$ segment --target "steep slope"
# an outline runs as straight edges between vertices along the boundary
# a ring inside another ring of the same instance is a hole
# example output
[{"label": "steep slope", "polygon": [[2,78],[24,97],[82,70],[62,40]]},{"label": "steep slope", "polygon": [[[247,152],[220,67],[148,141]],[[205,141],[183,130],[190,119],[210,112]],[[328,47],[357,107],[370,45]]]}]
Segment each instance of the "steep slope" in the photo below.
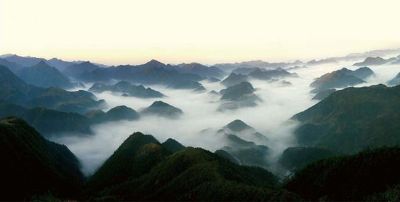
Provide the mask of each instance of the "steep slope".
[{"label": "steep slope", "polygon": [[77,79],[81,79],[82,75],[89,73],[101,67],[92,63],[88,61],[84,62],[70,65],[65,67],[63,71],[64,74],[70,77]]},{"label": "steep slope", "polygon": [[28,200],[35,195],[46,194],[50,193],[58,197],[65,198],[75,198],[79,193],[83,180],[83,176],[79,169],[79,163],[75,156],[70,152],[66,146],[57,144],[46,140],[32,128],[23,121],[15,118],[0,119],[0,159],[2,163],[0,167],[0,174],[2,186],[1,191],[1,200]]},{"label": "steep slope", "polygon": [[35,86],[47,88],[48,87],[69,88],[73,87],[73,85],[66,76],[63,75],[60,71],[53,67],[48,65],[45,61],[44,62],[43,60],[36,64],[36,65],[21,69],[21,70],[17,72],[17,75],[23,80],[27,83]]},{"label": "steep slope", "polygon": [[[264,200],[269,199],[277,194],[273,189],[277,182],[275,177],[267,171],[257,168],[245,167],[236,165],[209,152],[202,149],[192,148],[188,148],[168,156],[152,167],[150,171],[140,176],[135,175],[131,177],[126,181],[117,185],[107,188],[97,194],[97,199],[110,200],[127,200],[156,201],[160,200],[167,201],[182,201],[205,200],[209,201],[246,200]],[[125,162],[119,161],[120,164],[128,164]],[[154,145],[153,142],[147,145]],[[140,167],[140,164],[135,165]]]},{"label": "steep slope", "polygon": [[247,82],[249,80],[248,76],[240,74],[231,73],[231,74],[222,81],[221,80],[221,84],[222,84],[227,87],[233,86],[239,84],[243,82]]},{"label": "steep slope", "polygon": [[185,149],[185,145],[184,147],[182,144],[175,140],[171,138],[169,138],[164,142],[163,141],[162,146],[168,151],[172,153],[174,153],[182,150]]},{"label": "steep slope", "polygon": [[33,107],[42,107],[69,112],[74,112],[83,113],[89,110],[99,108],[105,104],[104,100],[97,100],[93,94],[82,90],[71,92],[57,88],[42,88],[33,86],[27,84],[16,76],[6,67],[0,65],[0,101],[16,104],[26,107],[32,108]]},{"label": "steep slope", "polygon": [[383,85],[358,88],[349,88],[335,92],[317,104],[293,117],[301,123],[300,127],[296,129],[295,133],[300,145],[309,146],[319,146],[347,153],[356,152],[368,147],[374,147],[386,145],[396,145],[400,144],[400,136],[398,135],[400,131],[400,110],[397,106],[400,101],[400,86],[392,87],[387,87]]},{"label": "steep slope", "polygon": [[325,74],[318,78],[313,82],[309,85],[314,88],[313,92],[317,93],[318,92],[327,90],[335,88],[343,88],[360,84],[366,82],[362,79],[365,79],[373,75],[373,71],[366,67],[362,67],[354,71],[345,68]]},{"label": "steep slope", "polygon": [[90,121],[84,116],[79,114],[62,112],[57,111],[44,108],[34,108],[30,109],[26,108],[16,105],[10,104],[0,103],[0,117],[16,116],[26,121],[33,127],[43,135],[47,137],[57,135],[68,132],[75,133],[82,133],[89,134],[91,133],[90,126]]},{"label": "steep slope", "polygon": [[290,147],[286,149],[285,149],[282,155],[279,159],[279,164],[283,166],[285,168],[291,171],[296,171],[303,168],[307,165],[311,163],[319,160],[324,159],[338,155],[338,154],[330,150],[322,148],[312,147]]},{"label": "steep slope", "polygon": [[220,93],[222,96],[220,100],[222,101],[222,102],[219,108],[220,111],[227,110],[232,110],[244,107],[252,107],[256,106],[261,99],[254,93],[255,91],[254,87],[248,82],[241,82],[241,83],[228,87],[227,88],[220,91]]},{"label": "steep slope", "polygon": [[0,65],[7,67],[7,68],[15,74],[20,71],[24,68],[27,68],[16,63],[7,61],[7,60],[0,58]]},{"label": "steep slope", "polygon": [[145,115],[154,115],[167,118],[179,118],[183,113],[183,111],[182,110],[178,108],[161,101],[155,101],[148,107],[142,110],[141,113]]},{"label": "steep slope", "polygon": [[[266,168],[270,165],[267,158],[270,153],[270,149],[266,146],[269,142],[266,137],[244,122],[240,120],[234,120],[223,127],[216,132],[216,136],[223,138],[224,145],[216,154],[220,155],[225,158],[240,165],[256,166]],[[226,155],[227,152],[230,155]]]},{"label": "steep slope", "polygon": [[398,73],[394,78],[389,81],[388,80],[388,85],[393,86],[399,85],[400,83],[400,73]]},{"label": "steep slope", "polygon": [[364,66],[377,65],[381,65],[386,63],[389,62],[384,59],[380,57],[367,57],[364,61],[360,62],[354,64],[354,66]]},{"label": "steep slope", "polygon": [[88,190],[89,193],[93,193],[114,185],[124,182],[131,178],[136,178],[147,173],[154,166],[164,159],[169,155],[169,152],[163,148],[157,140],[152,135],[145,135],[139,132],[136,132],[127,138],[114,153],[98,170],[89,180],[87,184]]},{"label": "steep slope", "polygon": [[297,173],[293,178],[289,180],[285,186],[288,190],[297,193],[305,199],[316,201],[320,200],[329,201],[364,201],[368,199],[370,195],[376,195],[383,192],[390,191],[390,188],[400,184],[400,175],[398,171],[400,168],[399,160],[400,162],[400,148],[385,148],[365,151],[353,156],[340,157],[323,160],[313,163]]}]

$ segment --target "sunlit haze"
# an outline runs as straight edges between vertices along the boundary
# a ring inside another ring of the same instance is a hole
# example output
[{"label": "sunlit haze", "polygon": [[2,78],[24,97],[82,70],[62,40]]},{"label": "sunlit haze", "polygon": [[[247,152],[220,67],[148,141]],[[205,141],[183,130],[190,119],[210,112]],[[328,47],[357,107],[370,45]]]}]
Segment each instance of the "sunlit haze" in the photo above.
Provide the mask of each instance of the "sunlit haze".
[{"label": "sunlit haze", "polygon": [[400,28],[397,24],[400,15],[398,11],[400,4],[398,0],[365,1],[359,0],[347,0],[325,1],[315,0],[293,1],[285,0],[281,1],[207,0],[196,1],[191,0],[69,0],[0,0],[0,54],[13,53],[48,58],[56,57],[68,60],[88,60],[108,64],[142,63],[153,58],[167,63],[200,62],[208,64],[259,59],[273,61],[319,58],[344,55],[353,52],[362,52],[368,50],[400,47]]}]

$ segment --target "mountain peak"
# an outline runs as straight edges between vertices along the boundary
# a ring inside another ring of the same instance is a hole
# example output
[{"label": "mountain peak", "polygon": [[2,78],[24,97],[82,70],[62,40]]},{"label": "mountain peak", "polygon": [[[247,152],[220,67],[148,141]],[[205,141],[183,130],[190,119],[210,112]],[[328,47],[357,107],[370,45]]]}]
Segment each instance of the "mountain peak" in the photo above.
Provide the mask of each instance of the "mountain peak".
[{"label": "mountain peak", "polygon": [[49,66],[45,60],[41,60],[35,65],[33,66]]},{"label": "mountain peak", "polygon": [[244,122],[241,120],[237,119],[233,121],[226,125],[226,127],[233,131],[240,131],[248,129],[252,129],[252,127],[248,125]]},{"label": "mountain peak", "polygon": [[145,65],[158,66],[164,66],[165,64],[158,61],[154,59],[150,60],[149,62],[145,63]]}]

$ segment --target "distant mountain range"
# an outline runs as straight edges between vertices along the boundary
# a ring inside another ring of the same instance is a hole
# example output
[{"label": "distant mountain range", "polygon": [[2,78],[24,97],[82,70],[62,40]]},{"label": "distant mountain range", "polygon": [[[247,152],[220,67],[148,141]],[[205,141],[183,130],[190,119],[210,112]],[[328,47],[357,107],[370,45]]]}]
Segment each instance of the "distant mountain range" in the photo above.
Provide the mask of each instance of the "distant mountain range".
[{"label": "distant mountain range", "polygon": [[146,88],[142,85],[133,85],[130,83],[125,81],[121,81],[113,85],[109,85],[100,83],[96,83],[92,85],[93,86],[89,88],[89,91],[100,93],[106,91],[117,92],[122,93],[123,96],[130,96],[142,98],[160,98],[166,96],[161,93],[161,92],[154,90],[150,88]]},{"label": "distant mountain range", "polygon": [[20,79],[7,68],[3,66],[0,66],[0,101],[11,103],[27,107],[43,107],[68,112],[72,112],[83,113],[92,109],[100,108],[106,103],[102,100],[97,100],[93,94],[85,91],[75,91],[71,92],[57,88],[43,88],[30,85]]}]

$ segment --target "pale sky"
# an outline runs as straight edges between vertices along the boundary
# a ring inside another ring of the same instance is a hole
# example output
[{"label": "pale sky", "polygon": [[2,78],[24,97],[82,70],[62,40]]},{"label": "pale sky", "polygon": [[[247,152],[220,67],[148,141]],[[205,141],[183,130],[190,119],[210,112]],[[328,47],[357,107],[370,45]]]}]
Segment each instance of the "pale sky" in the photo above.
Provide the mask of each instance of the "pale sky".
[{"label": "pale sky", "polygon": [[109,64],[141,63],[153,58],[168,63],[192,62],[215,63],[261,59],[271,61],[318,58],[343,55],[354,52],[362,52],[375,49],[400,48],[400,0],[394,0],[233,0],[0,0],[0,54],[11,53],[49,58],[56,57],[68,60],[88,60]]}]

